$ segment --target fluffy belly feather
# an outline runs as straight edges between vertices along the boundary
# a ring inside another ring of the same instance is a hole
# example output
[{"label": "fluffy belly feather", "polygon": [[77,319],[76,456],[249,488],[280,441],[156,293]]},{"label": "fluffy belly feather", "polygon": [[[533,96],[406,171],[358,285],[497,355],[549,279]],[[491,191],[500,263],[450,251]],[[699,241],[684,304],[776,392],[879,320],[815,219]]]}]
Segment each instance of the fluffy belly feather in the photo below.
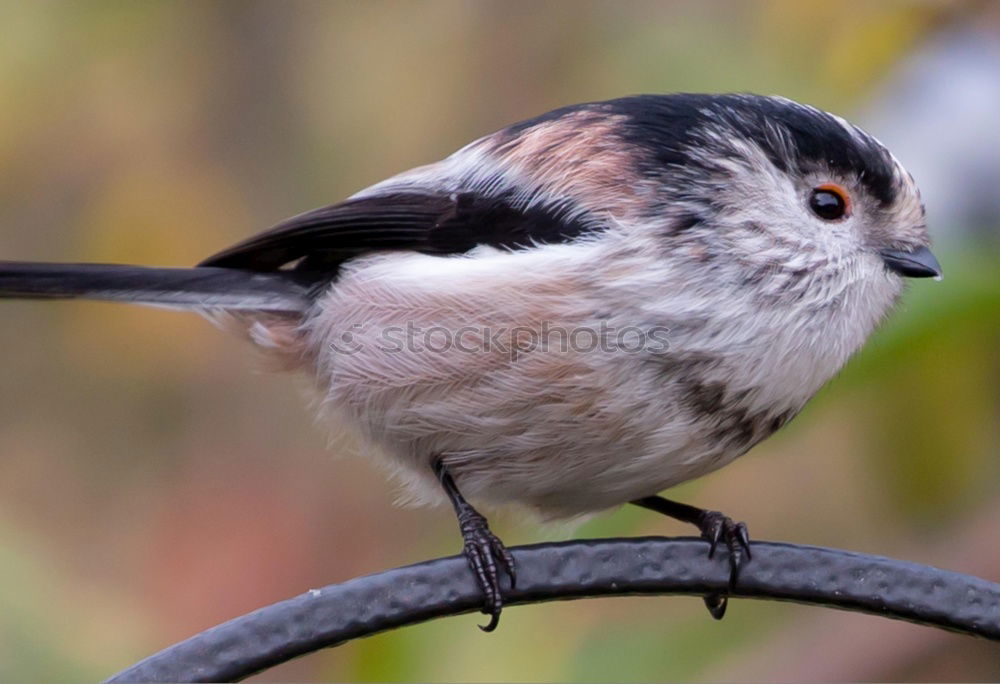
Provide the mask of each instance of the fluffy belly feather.
[{"label": "fluffy belly feather", "polygon": [[607,296],[590,298],[579,255],[568,255],[564,269],[548,254],[544,271],[531,271],[530,253],[515,262],[517,277],[507,254],[498,255],[495,264],[480,255],[468,271],[460,261],[417,256],[374,259],[345,274],[321,302],[322,312],[309,330],[310,348],[323,350],[315,357],[328,411],[357,428],[372,452],[383,456],[400,476],[411,502],[443,501],[430,469],[431,460],[442,455],[466,497],[484,504],[522,503],[550,517],[570,516],[611,507],[702,475],[731,461],[790,417],[785,409],[759,411],[745,406],[712,376],[728,374],[724,358],[670,346],[670,340],[656,338],[659,327],[624,309],[607,311]]}]

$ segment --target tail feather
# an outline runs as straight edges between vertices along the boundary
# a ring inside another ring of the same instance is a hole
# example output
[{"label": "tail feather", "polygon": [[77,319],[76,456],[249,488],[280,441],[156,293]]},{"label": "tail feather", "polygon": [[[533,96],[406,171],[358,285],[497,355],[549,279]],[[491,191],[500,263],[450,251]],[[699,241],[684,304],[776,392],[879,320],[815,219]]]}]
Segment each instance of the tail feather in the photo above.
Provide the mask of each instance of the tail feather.
[{"label": "tail feather", "polygon": [[0,262],[0,298],[88,299],[109,300],[187,309],[220,309],[236,311],[302,312],[309,304],[309,286],[295,280],[291,275],[278,272],[262,273],[236,269],[209,267],[187,268],[153,268],[127,265],[17,262]]}]

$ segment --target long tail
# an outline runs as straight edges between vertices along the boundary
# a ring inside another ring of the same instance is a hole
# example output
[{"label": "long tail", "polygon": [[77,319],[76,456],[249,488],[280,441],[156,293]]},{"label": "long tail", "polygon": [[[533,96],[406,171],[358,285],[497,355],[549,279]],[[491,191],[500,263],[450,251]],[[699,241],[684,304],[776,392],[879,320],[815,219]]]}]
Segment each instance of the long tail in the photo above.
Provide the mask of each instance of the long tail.
[{"label": "long tail", "polygon": [[31,298],[60,299],[79,298],[120,301],[174,308],[210,310],[296,312],[304,311],[309,302],[309,287],[287,274],[277,272],[263,273],[227,268],[203,267],[182,269],[141,267],[129,265],[15,262],[0,262],[0,298]]}]

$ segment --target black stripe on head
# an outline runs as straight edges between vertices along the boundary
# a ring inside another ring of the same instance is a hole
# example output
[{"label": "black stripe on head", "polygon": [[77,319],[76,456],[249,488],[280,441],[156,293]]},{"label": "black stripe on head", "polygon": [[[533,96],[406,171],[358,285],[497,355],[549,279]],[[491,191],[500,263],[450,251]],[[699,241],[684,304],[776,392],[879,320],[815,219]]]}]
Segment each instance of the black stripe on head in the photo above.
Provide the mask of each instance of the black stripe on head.
[{"label": "black stripe on head", "polygon": [[[893,204],[899,192],[896,166],[885,147],[858,129],[846,127],[835,117],[827,113],[783,99],[753,95],[721,95],[678,94],[674,95],[640,95],[591,105],[625,115],[628,121],[622,132],[624,140],[652,153],[650,161],[660,168],[702,166],[705,162],[692,155],[692,148],[705,145],[698,133],[707,126],[726,127],[758,144],[774,165],[785,172],[796,171],[803,174],[825,169],[856,179],[883,206]],[[779,127],[784,136],[775,136],[774,126]],[[657,168],[649,168],[650,173],[657,173]],[[793,149],[789,150],[786,141],[790,141]]]}]

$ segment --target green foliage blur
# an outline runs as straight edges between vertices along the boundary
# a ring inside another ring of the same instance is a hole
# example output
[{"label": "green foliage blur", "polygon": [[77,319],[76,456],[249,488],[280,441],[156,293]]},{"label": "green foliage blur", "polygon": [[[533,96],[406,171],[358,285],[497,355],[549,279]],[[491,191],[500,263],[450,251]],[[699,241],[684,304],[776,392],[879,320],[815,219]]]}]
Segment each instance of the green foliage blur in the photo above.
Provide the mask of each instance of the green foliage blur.
[{"label": "green foliage blur", "polygon": [[[939,28],[983,9],[983,3],[621,2],[215,2],[16,2],[0,1],[0,258],[186,265],[285,217],[334,201],[403,169],[438,159],[481,134],[557,106],[639,92],[736,91],[778,93],[851,116],[873,97],[896,65]],[[302,381],[258,371],[252,351],[193,315],[99,303],[3,302],[0,306],[0,670],[1,681],[95,681],[177,640],[246,611],[332,582],[460,550],[460,540],[450,512],[393,508],[393,486],[364,461],[335,458],[304,399]],[[943,282],[916,281],[892,320],[791,426],[727,469],[673,491],[676,498],[744,518],[757,538],[842,547],[898,557],[1000,580],[1000,242],[942,241]],[[582,601],[509,609],[495,635],[481,634],[472,615],[386,634],[309,656],[256,677],[261,681],[929,680],[998,680],[996,646],[911,625],[784,604],[737,601],[717,624],[695,598],[645,598]],[[571,529],[495,516],[494,527],[507,544],[586,536],[692,533],[688,528],[642,511],[622,509]]]}]

